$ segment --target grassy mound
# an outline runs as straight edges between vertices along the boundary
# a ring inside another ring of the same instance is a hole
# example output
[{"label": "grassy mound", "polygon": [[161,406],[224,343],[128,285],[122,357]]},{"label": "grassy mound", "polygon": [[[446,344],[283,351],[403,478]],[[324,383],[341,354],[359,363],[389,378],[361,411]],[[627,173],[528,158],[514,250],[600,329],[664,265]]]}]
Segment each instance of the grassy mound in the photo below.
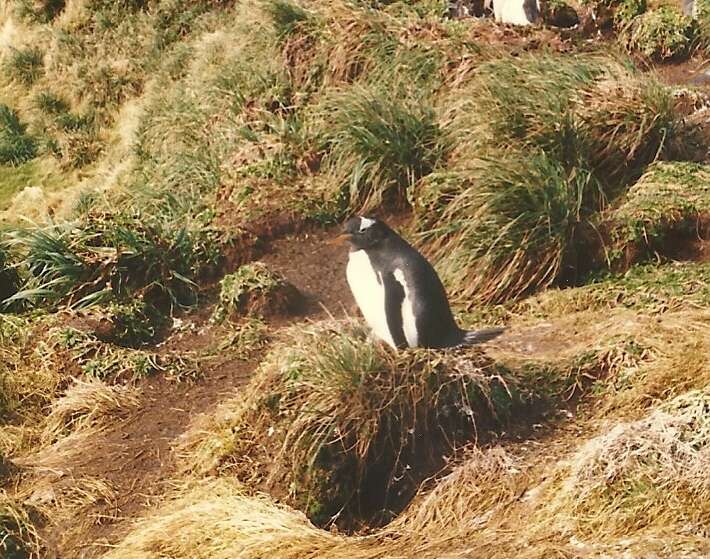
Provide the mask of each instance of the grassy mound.
[{"label": "grassy mound", "polygon": [[609,256],[612,261],[621,259],[623,266],[657,253],[666,254],[673,252],[673,239],[691,238],[702,239],[708,237],[707,222],[710,212],[710,166],[699,164],[678,162],[674,163],[659,163],[649,168],[646,172],[629,190],[617,206],[609,211],[606,218],[611,230],[611,252]]},{"label": "grassy mound", "polygon": [[608,433],[591,440],[571,459],[568,476],[563,482],[557,498],[570,508],[570,515],[584,532],[622,535],[654,526],[666,528],[683,526],[684,532],[702,535],[710,519],[708,504],[709,488],[704,474],[710,421],[710,396],[706,390],[687,393],[666,403],[643,419],[634,423],[618,425]]},{"label": "grassy mound", "polygon": [[620,308],[626,308],[652,314],[686,310],[701,309],[710,306],[710,263],[671,263],[660,266],[650,264],[634,266],[624,273],[605,273],[596,275],[583,286],[564,289],[551,289],[513,305],[510,312],[528,317],[547,318],[564,316],[569,313]]},{"label": "grassy mound", "polygon": [[667,6],[662,6],[631,19],[623,29],[619,38],[622,45],[630,51],[656,61],[664,61],[681,58],[689,54],[697,38],[698,30],[696,22],[690,17],[683,15],[673,7]]},{"label": "grassy mound", "polygon": [[9,232],[7,243],[15,257],[22,282],[21,289],[10,300],[51,306],[58,304],[79,308],[126,297],[142,297],[145,301],[165,305],[189,305],[195,302],[197,291],[194,279],[218,265],[220,256],[215,233],[196,220],[189,224],[172,222],[162,217],[147,216],[138,211],[129,210],[117,213],[90,213],[75,222],[62,223],[44,228],[18,229]]},{"label": "grassy mound", "polygon": [[[439,190],[447,203],[438,220],[446,226],[436,228],[434,224],[425,233],[426,245],[437,262],[437,269],[451,287],[451,295],[462,300],[494,302],[517,297],[531,290],[552,284],[560,274],[567,258],[576,248],[575,242],[585,214],[589,215],[591,211],[584,201],[597,195],[600,188],[590,173],[583,171],[567,171],[559,162],[541,153],[516,153],[472,162],[461,172],[446,172],[431,177],[428,185]],[[420,212],[421,219],[427,219],[428,211],[424,208]]]},{"label": "grassy mound", "polygon": [[664,154],[670,155],[674,137],[683,138],[682,116],[673,105],[670,91],[607,61],[592,57],[536,57],[506,58],[480,66],[468,89],[469,99],[444,116],[447,131],[454,137],[460,138],[449,159],[449,167],[431,174],[419,184],[415,206],[418,224],[425,245],[456,299],[472,302],[497,302],[520,296],[585,270],[576,256],[595,242],[595,223],[608,201],[623,193],[629,181],[638,177],[649,162]]},{"label": "grassy mound", "polygon": [[236,272],[224,276],[220,283],[220,290],[219,301],[211,317],[214,322],[221,322],[235,315],[268,316],[291,314],[298,309],[302,302],[302,296],[295,287],[278,274],[272,271],[264,264],[259,261],[241,266]]},{"label": "grassy mound", "polygon": [[344,522],[401,507],[423,476],[441,467],[442,456],[451,452],[458,444],[476,437],[485,438],[489,429],[496,429],[505,424],[532,393],[507,371],[477,352],[443,354],[426,351],[413,351],[396,355],[367,341],[363,331],[346,322],[329,322],[290,329],[262,363],[243,401],[234,401],[226,417],[210,427],[212,434],[193,443],[191,453],[195,469],[234,469],[244,480],[249,476],[265,477],[266,486],[288,489],[288,498],[320,524],[336,521],[342,513]]}]

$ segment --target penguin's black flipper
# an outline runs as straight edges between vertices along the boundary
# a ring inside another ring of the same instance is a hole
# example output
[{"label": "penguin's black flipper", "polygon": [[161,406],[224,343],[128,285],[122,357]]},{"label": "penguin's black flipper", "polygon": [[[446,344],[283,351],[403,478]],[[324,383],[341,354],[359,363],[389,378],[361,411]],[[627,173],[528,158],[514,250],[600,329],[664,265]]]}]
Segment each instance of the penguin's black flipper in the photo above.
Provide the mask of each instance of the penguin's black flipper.
[{"label": "penguin's black flipper", "polygon": [[404,331],[403,321],[402,306],[405,296],[404,288],[397,280],[392,272],[384,274],[383,280],[385,300],[385,312],[388,328],[395,346],[400,349],[408,346]]},{"label": "penguin's black flipper", "polygon": [[489,341],[501,335],[505,330],[505,328],[499,327],[489,328],[473,331],[464,331],[463,339],[460,345],[463,346],[471,346]]}]

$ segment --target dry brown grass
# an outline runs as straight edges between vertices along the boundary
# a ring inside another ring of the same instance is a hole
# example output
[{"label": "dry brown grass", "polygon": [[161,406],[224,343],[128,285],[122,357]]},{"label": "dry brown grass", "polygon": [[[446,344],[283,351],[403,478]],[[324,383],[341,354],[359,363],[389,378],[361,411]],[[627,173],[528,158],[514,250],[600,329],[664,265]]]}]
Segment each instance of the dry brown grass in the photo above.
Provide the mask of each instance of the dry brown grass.
[{"label": "dry brown grass", "polygon": [[688,392],[665,403],[641,420],[631,423],[617,425],[608,432],[590,440],[580,448],[557,474],[561,482],[551,505],[560,509],[580,533],[600,541],[610,536],[621,536],[654,527],[665,533],[671,526],[682,533],[710,538],[707,528],[710,523],[710,485],[707,478],[710,432],[710,393],[704,389]]},{"label": "dry brown grass", "polygon": [[69,433],[78,431],[85,428],[95,427],[119,418],[137,406],[139,402],[139,389],[133,386],[109,385],[98,379],[88,378],[84,380],[75,378],[65,392],[63,396],[53,401],[43,429],[42,440],[44,444],[51,444]]}]

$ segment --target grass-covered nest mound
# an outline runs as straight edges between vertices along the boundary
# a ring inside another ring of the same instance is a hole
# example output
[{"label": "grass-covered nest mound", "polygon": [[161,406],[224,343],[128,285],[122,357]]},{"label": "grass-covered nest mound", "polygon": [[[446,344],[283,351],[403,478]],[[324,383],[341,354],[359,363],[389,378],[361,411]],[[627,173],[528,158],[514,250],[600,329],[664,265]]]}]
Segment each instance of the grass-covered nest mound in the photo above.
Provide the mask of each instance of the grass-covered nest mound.
[{"label": "grass-covered nest mound", "polygon": [[606,217],[610,248],[609,258],[626,266],[652,255],[673,253],[673,241],[693,239],[701,240],[710,238],[710,166],[689,162],[658,162],[649,168],[639,180],[629,190],[617,206],[611,209]]},{"label": "grass-covered nest mound", "polygon": [[707,475],[707,465],[710,436],[710,393],[705,389],[686,393],[667,402],[641,420],[618,425],[609,432],[593,439],[580,448],[563,470],[566,474],[558,493],[557,502],[569,510],[569,517],[576,519],[579,528],[588,533],[602,531],[606,535],[623,535],[655,525],[669,528],[682,526],[685,533],[707,537],[707,527],[710,520],[710,486]]},{"label": "grass-covered nest mound", "polygon": [[424,477],[440,469],[456,447],[471,440],[485,439],[490,431],[504,425],[531,396],[517,379],[478,350],[440,352],[417,350],[395,353],[370,341],[361,327],[348,320],[324,322],[288,328],[261,365],[244,396],[234,401],[227,413],[192,446],[191,453],[195,469],[218,469],[235,471],[242,480],[259,478],[272,493],[281,494],[318,524],[336,522],[347,529],[357,526],[355,520],[367,518],[370,523],[390,519],[389,512],[401,510]]}]

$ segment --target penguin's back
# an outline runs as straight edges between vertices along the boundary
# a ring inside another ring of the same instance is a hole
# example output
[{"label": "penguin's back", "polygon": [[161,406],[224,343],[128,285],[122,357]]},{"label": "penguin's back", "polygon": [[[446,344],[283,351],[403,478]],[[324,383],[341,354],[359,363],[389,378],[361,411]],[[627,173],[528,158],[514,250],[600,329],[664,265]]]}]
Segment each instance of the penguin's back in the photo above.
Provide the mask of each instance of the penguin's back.
[{"label": "penguin's back", "polygon": [[463,333],[455,323],[444,288],[434,268],[416,249],[400,238],[371,255],[373,266],[381,272],[385,277],[389,275],[401,286],[404,294],[400,309],[403,333],[408,346],[413,347],[418,346],[438,348],[460,344]]}]

